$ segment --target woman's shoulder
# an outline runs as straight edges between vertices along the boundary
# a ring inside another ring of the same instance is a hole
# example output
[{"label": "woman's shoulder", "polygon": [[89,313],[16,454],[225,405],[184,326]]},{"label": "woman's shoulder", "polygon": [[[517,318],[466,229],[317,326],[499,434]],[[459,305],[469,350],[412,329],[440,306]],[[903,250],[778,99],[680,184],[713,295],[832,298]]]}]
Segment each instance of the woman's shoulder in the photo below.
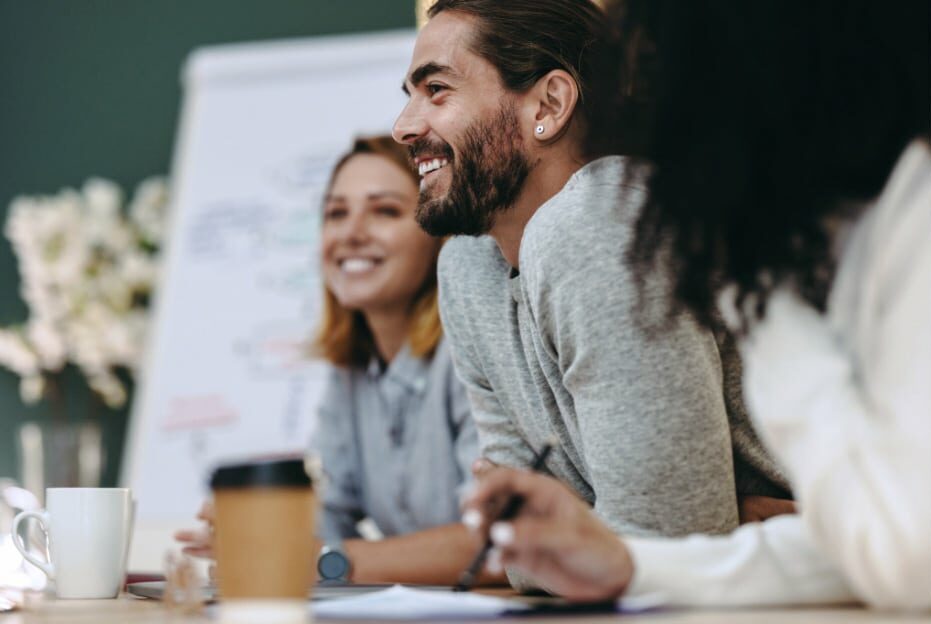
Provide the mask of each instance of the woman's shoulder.
[{"label": "woman's shoulder", "polygon": [[340,366],[332,364],[327,364],[324,376],[323,392],[321,397],[319,410],[321,414],[350,412],[352,403],[351,397],[358,387],[360,375],[364,372],[357,367]]},{"label": "woman's shoulder", "polygon": [[431,364],[431,372],[428,383],[435,384],[432,393],[443,397],[443,405],[448,417],[455,422],[467,417],[471,411],[468,397],[465,386],[456,372],[449,345],[445,339],[441,339],[432,357]]},{"label": "woman's shoulder", "polygon": [[455,380],[456,378],[453,363],[449,346],[445,336],[441,336],[434,349],[430,355],[423,360],[431,378],[440,377],[447,380]]},{"label": "woman's shoulder", "polygon": [[448,341],[445,336],[440,338],[434,350],[428,355],[421,358],[424,373],[423,380],[424,384],[423,393],[426,400],[435,406],[435,401],[443,401],[445,405],[449,405],[453,399],[449,398],[459,394],[462,386],[455,369]]},{"label": "woman's shoulder", "polygon": [[335,365],[336,364],[326,364],[325,383],[326,389],[336,391],[343,389],[348,389],[352,384],[353,379],[357,371],[355,367]]}]

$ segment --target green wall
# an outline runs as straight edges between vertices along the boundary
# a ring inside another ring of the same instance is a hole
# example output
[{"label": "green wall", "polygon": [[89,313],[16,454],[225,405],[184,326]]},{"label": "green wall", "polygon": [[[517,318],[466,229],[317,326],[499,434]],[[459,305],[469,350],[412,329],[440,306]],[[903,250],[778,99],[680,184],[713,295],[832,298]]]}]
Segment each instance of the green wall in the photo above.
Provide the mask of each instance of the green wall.
[{"label": "green wall", "polygon": [[[414,27],[414,0],[0,0],[0,201],[4,211],[13,197],[23,193],[53,193],[66,186],[76,186],[94,174],[114,180],[130,191],[144,177],[168,172],[180,100],[179,71],[184,58],[193,48],[208,44]],[[27,418],[51,418],[51,405],[25,408],[18,398],[18,377],[0,369],[0,476],[14,476],[17,464],[14,438],[17,425]],[[87,407],[93,404],[79,377],[70,370],[63,384],[67,417],[74,419],[95,411],[103,420],[110,459],[104,481],[115,484],[127,415]],[[0,325],[25,319],[26,309],[18,297],[16,265],[6,239],[0,240]]]}]

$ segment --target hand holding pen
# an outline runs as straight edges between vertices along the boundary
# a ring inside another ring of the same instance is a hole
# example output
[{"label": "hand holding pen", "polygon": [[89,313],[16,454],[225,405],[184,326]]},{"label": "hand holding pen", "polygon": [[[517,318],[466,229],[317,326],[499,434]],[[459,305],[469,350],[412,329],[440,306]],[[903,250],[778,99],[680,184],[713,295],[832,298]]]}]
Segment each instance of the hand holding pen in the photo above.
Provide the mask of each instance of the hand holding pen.
[{"label": "hand holding pen", "polygon": [[[589,505],[563,484],[554,478],[522,470],[495,468],[483,476],[464,505],[463,523],[470,529],[486,537],[486,549],[494,549],[487,568],[493,572],[502,566],[519,571],[539,586],[575,601],[602,601],[607,598],[620,596],[629,583],[633,573],[633,562],[623,540],[613,533],[594,513]],[[502,518],[503,514],[488,514],[495,502],[519,497],[520,501],[511,519]],[[472,579],[483,566],[480,561],[473,572]]]},{"label": "hand holding pen", "polygon": [[[489,533],[483,546],[470,565],[463,573],[458,584],[454,587],[454,591],[467,591],[472,588],[478,575],[485,564],[486,559],[494,546],[492,537]],[[500,523],[512,519],[519,513],[524,501],[520,494],[512,493],[496,517],[497,525],[501,527]],[[538,472],[545,467],[545,463],[555,444],[556,440],[548,440],[536,456],[531,468],[531,472]],[[465,515],[462,520],[468,525]]]}]

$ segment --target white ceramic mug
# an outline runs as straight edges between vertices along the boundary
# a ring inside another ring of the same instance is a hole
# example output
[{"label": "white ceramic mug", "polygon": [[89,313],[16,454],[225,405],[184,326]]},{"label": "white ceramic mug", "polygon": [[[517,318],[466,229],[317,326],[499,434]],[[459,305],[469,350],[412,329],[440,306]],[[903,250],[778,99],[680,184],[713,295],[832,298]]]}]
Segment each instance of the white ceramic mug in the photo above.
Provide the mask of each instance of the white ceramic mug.
[{"label": "white ceramic mug", "polygon": [[[12,527],[13,542],[24,558],[42,570],[56,585],[56,593],[59,598],[113,598],[117,596],[123,583],[127,554],[131,538],[133,519],[133,503],[130,489],[121,488],[47,488],[46,493],[46,509],[20,512],[15,518]],[[19,529],[20,523],[34,517],[48,535],[49,562],[38,558],[24,545]]]}]

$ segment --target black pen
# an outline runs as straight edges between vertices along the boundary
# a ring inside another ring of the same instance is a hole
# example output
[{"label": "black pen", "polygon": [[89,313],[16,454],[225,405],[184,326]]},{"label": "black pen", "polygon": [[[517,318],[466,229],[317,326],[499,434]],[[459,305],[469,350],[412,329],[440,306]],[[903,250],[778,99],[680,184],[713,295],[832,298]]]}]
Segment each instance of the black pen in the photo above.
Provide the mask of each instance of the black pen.
[{"label": "black pen", "polygon": [[[452,590],[458,592],[469,591],[474,584],[478,574],[482,568],[489,552],[493,548],[494,544],[489,536],[469,567],[463,572],[458,583]],[[495,522],[513,519],[518,513],[524,502],[524,498],[517,494],[513,494],[502,509]],[[556,443],[555,439],[550,439],[543,446],[536,456],[531,468],[531,472],[539,472],[545,465],[546,459],[553,449]]]}]

